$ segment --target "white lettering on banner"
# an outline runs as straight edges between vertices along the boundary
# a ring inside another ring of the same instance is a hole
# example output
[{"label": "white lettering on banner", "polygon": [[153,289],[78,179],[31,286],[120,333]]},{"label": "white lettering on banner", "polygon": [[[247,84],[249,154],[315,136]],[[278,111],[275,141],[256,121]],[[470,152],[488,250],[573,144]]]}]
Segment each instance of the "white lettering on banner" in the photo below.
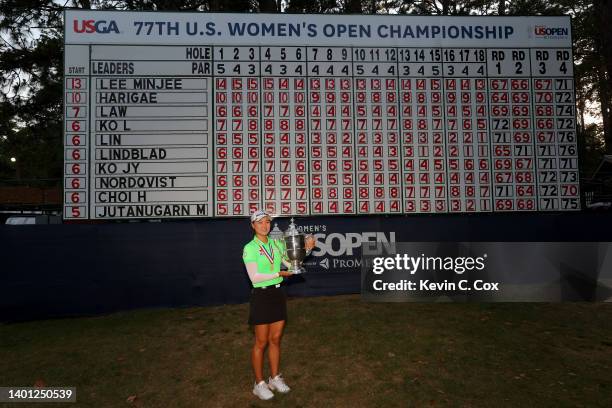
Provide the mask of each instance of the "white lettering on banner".
[{"label": "white lettering on banner", "polygon": [[319,233],[314,235],[316,240],[316,247],[312,254],[319,257],[327,255],[334,256],[354,256],[354,250],[361,247],[363,243],[380,243],[387,252],[391,251],[393,242],[395,244],[395,232],[389,232],[387,237],[387,234],[383,232],[364,232],[360,233],[348,233],[344,234],[340,233],[323,234]]},{"label": "white lettering on banner", "polygon": [[333,259],[333,263],[332,264],[334,269],[356,268],[361,268],[362,264],[362,263],[361,259]]},{"label": "white lettering on banner", "polygon": [[325,225],[301,225],[296,228],[301,232],[307,234],[307,233],[311,233],[326,232],[327,230],[327,226]]}]

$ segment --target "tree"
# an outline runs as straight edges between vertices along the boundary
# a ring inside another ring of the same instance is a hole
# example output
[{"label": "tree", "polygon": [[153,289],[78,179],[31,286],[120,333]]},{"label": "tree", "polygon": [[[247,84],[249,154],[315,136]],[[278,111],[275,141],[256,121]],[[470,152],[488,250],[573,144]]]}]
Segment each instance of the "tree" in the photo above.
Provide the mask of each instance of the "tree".
[{"label": "tree", "polygon": [[374,14],[380,4],[378,1],[362,0],[290,0],[287,5],[286,12],[291,13],[313,13],[317,14],[322,13],[328,14],[332,13],[345,14],[359,14],[370,13]]},{"label": "tree", "polygon": [[439,1],[435,0],[399,0],[398,4],[398,8],[402,14],[433,15],[481,15],[494,14],[495,6],[495,2],[483,0],[443,0]]},{"label": "tree", "polygon": [[336,13],[340,12],[340,6],[336,0],[290,0],[288,3],[285,11],[289,13],[311,13],[315,14],[330,13]]},{"label": "tree", "polygon": [[0,3],[0,12],[4,16],[0,22],[0,34],[2,41],[0,48],[0,69],[2,73],[2,81],[0,89],[0,127],[4,141],[0,146],[0,156],[17,158],[15,176],[21,176],[25,178],[60,178],[62,171],[62,75],[61,67],[62,55],[62,40],[61,7],[51,1],[35,0],[20,2],[12,0]]}]

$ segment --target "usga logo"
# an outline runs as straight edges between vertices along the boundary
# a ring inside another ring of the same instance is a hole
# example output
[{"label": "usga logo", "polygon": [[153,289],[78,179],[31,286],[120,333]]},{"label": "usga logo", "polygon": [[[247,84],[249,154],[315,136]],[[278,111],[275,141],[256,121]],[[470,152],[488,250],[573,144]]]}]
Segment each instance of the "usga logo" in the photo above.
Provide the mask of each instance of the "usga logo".
[{"label": "usga logo", "polygon": [[74,32],[79,33],[98,33],[103,34],[114,33],[118,34],[120,33],[117,25],[115,21],[111,19],[108,23],[106,20],[82,20],[80,21],[75,19],[73,22],[73,26]]}]

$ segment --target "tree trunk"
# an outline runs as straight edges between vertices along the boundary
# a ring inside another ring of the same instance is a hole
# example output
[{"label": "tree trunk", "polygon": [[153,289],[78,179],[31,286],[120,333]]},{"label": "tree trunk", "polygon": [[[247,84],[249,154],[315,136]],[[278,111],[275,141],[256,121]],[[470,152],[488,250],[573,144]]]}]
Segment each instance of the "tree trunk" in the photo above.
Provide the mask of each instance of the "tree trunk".
[{"label": "tree trunk", "polygon": [[442,15],[446,16],[449,15],[449,4],[450,0],[443,0],[442,3]]},{"label": "tree trunk", "polygon": [[612,123],[610,101],[610,86],[608,77],[603,67],[602,67],[599,74],[600,102],[604,136],[606,154],[612,154]]},{"label": "tree trunk", "polygon": [[578,122],[580,134],[584,135],[585,133],[585,114],[586,104],[584,98],[585,97],[580,96],[576,99],[578,99],[576,106],[577,106],[578,115],[579,119],[579,124]]},{"label": "tree trunk", "polygon": [[499,0],[498,11],[498,15],[502,16],[506,14],[506,4],[505,0]]},{"label": "tree trunk", "polygon": [[19,158],[16,163],[15,161],[15,176],[17,181],[20,181],[21,179],[21,164]]},{"label": "tree trunk", "polygon": [[595,11],[599,17],[601,49],[603,62],[599,76],[601,111],[603,121],[605,145],[606,153],[612,154],[612,108],[611,104],[612,90],[612,55],[612,0],[598,0],[594,1]]}]

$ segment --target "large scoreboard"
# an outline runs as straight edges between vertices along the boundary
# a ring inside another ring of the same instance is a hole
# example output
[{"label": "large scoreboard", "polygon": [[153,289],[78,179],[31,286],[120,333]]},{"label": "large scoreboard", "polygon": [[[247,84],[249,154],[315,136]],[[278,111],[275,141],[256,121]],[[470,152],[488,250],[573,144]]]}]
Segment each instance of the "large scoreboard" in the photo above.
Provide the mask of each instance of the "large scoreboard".
[{"label": "large scoreboard", "polygon": [[72,10],[65,12],[65,120],[64,219],[94,219],[222,217],[244,216],[261,207],[279,215],[411,214],[528,211],[572,211],[580,208],[571,30],[569,17],[453,17],[123,12]]}]

